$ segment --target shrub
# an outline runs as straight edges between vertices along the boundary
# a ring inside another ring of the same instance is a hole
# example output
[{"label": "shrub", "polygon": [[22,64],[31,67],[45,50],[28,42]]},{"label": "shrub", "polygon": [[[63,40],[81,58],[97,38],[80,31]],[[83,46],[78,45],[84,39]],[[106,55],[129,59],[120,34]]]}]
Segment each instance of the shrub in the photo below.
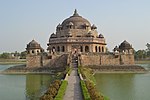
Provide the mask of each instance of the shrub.
[{"label": "shrub", "polygon": [[61,81],[60,80],[56,80],[55,79],[54,84],[58,84],[60,86],[61,85]]},{"label": "shrub", "polygon": [[58,83],[54,83],[53,86],[58,92],[59,88],[60,87]]},{"label": "shrub", "polygon": [[82,79],[80,82],[83,95],[84,99],[85,100],[91,100],[88,90],[86,87],[86,85],[84,81]]},{"label": "shrub", "polygon": [[45,94],[50,95],[53,97],[57,94],[57,91],[55,87],[51,86],[47,91]]},{"label": "shrub", "polygon": [[[88,90],[88,92],[91,98],[91,100],[109,100],[109,98],[107,97],[105,97],[101,94],[99,93],[101,92],[97,91],[95,86],[96,82],[96,81],[93,75],[94,73],[92,69],[88,68],[83,68],[81,65],[78,69],[78,73],[81,73],[83,78],[87,81],[83,82],[85,83],[86,87]],[[85,95],[84,93],[83,95]]]},{"label": "shrub", "polygon": [[54,100],[63,100],[63,97],[65,93],[68,83],[68,81],[64,80],[63,80],[58,92]]},{"label": "shrub", "polygon": [[53,99],[57,94],[61,84],[61,81],[59,80],[55,80],[49,87],[45,94],[42,96],[41,96],[40,100],[53,100]]},{"label": "shrub", "polygon": [[41,98],[40,96],[40,100],[54,100],[52,96],[50,95],[48,95],[44,94]]},{"label": "shrub", "polygon": [[96,89],[94,84],[92,82],[88,81],[86,81],[86,85],[89,92],[90,96],[92,100],[104,100],[104,97],[101,95],[100,94]]}]

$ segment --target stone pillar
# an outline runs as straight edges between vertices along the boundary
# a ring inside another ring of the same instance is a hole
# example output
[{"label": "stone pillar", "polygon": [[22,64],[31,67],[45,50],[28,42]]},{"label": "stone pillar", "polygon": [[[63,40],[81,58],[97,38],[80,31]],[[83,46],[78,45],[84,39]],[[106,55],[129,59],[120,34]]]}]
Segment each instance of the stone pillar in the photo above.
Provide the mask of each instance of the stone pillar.
[{"label": "stone pillar", "polygon": [[83,44],[83,52],[85,52],[85,46]]}]

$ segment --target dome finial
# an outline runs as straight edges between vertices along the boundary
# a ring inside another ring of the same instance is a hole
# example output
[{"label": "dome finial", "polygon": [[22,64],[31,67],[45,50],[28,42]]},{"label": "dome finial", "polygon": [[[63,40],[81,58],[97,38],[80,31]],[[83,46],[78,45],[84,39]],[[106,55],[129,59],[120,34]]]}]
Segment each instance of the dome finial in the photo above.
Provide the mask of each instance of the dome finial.
[{"label": "dome finial", "polygon": [[79,16],[79,13],[78,15],[76,8],[73,15],[74,16]]},{"label": "dome finial", "polygon": [[74,13],[76,14],[77,13],[77,9],[75,9]]}]

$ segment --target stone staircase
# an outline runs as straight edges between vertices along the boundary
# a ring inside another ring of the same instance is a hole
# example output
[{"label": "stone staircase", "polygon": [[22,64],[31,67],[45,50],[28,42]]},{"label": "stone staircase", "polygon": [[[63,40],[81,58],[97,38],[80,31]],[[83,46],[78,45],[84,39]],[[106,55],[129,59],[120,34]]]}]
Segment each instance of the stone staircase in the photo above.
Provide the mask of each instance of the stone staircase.
[{"label": "stone staircase", "polygon": [[78,66],[78,56],[74,54],[73,56],[72,54],[72,66],[73,68],[77,68]]}]

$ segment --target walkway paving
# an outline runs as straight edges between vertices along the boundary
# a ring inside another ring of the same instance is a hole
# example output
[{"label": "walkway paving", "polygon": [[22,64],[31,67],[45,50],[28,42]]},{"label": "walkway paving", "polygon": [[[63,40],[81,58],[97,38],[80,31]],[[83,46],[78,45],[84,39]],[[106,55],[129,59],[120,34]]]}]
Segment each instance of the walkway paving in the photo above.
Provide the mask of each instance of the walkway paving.
[{"label": "walkway paving", "polygon": [[68,84],[65,95],[64,96],[63,100],[83,100],[82,93],[80,85],[80,81],[79,77],[77,73],[77,68],[74,68],[71,73],[69,77],[68,78]]}]

